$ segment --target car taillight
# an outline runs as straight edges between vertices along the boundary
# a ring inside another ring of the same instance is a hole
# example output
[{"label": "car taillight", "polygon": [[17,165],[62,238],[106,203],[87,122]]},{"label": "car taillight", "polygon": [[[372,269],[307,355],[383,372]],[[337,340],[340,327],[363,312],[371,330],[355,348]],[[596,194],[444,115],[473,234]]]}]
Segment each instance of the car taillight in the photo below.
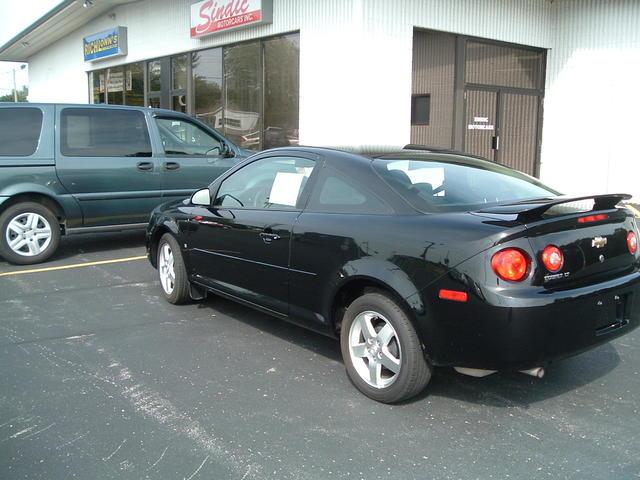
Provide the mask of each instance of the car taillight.
[{"label": "car taillight", "polygon": [[542,261],[547,270],[551,272],[557,272],[562,268],[564,260],[563,255],[559,248],[553,245],[549,245],[543,249],[542,256]]},{"label": "car taillight", "polygon": [[637,252],[638,248],[638,240],[636,235],[634,232],[630,231],[627,235],[627,243],[628,249],[631,254],[635,254]]},{"label": "car taillight", "polygon": [[588,223],[602,221],[607,219],[610,217],[606,214],[597,214],[595,215],[590,215],[582,217],[581,217],[577,219],[578,223]]},{"label": "car taillight", "polygon": [[501,279],[515,282],[522,281],[526,276],[530,262],[529,256],[520,250],[513,248],[506,248],[494,254],[491,260],[491,265],[493,270]]}]

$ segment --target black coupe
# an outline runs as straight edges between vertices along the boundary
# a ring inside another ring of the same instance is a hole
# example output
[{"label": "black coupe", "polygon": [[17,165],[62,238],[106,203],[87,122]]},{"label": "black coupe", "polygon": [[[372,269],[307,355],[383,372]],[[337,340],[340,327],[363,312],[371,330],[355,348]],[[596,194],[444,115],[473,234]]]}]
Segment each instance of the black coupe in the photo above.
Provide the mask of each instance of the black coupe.
[{"label": "black coupe", "polygon": [[164,295],[170,303],[181,303],[213,293],[244,303],[272,315],[338,338],[349,378],[360,391],[379,402],[397,402],[417,394],[428,384],[433,366],[452,366],[464,373],[480,376],[499,370],[517,370],[541,377],[548,362],[579,353],[630,331],[640,323],[640,259],[637,222],[627,209],[616,206],[629,195],[613,194],[568,198],[526,175],[491,162],[452,152],[406,149],[397,153],[367,157],[330,149],[291,147],[260,152],[234,167],[191,198],[163,205],[154,211],[146,234],[150,263],[157,268]]}]

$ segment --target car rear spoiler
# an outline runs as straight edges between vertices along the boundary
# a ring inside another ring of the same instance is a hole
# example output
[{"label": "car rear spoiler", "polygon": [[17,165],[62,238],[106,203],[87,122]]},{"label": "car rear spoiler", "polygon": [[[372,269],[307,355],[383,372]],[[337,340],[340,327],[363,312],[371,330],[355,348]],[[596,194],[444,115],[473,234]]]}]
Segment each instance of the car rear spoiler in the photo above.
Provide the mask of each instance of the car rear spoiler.
[{"label": "car rear spoiler", "polygon": [[518,220],[529,221],[542,218],[543,214],[553,207],[559,205],[587,200],[593,200],[594,204],[591,211],[614,209],[617,204],[623,200],[629,200],[633,195],[617,193],[619,194],[605,194],[573,197],[569,196],[562,196],[528,200],[524,200],[519,202],[500,205],[480,210],[477,213],[508,214],[513,214],[518,215]]}]

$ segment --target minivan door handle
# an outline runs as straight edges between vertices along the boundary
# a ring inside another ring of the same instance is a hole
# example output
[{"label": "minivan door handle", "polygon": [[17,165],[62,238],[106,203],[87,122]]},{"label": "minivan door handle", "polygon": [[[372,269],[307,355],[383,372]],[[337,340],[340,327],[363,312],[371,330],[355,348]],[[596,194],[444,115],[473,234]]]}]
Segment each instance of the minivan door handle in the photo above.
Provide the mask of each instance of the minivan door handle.
[{"label": "minivan door handle", "polygon": [[143,171],[148,171],[153,170],[153,162],[150,162],[146,161],[144,162],[138,162],[136,166],[138,170]]},{"label": "minivan door handle", "polygon": [[176,170],[180,168],[180,164],[176,162],[166,162],[162,164],[164,169],[169,171]]}]

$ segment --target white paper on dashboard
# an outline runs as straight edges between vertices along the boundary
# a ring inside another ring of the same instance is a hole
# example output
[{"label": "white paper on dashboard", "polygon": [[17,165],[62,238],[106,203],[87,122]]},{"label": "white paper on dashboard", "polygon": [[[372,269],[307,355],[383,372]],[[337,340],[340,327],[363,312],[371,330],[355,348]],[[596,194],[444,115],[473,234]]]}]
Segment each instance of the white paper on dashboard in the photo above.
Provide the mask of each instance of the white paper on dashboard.
[{"label": "white paper on dashboard", "polygon": [[278,172],[274,180],[269,197],[269,203],[282,205],[295,206],[296,204],[302,181],[305,175],[300,173],[296,173]]}]

